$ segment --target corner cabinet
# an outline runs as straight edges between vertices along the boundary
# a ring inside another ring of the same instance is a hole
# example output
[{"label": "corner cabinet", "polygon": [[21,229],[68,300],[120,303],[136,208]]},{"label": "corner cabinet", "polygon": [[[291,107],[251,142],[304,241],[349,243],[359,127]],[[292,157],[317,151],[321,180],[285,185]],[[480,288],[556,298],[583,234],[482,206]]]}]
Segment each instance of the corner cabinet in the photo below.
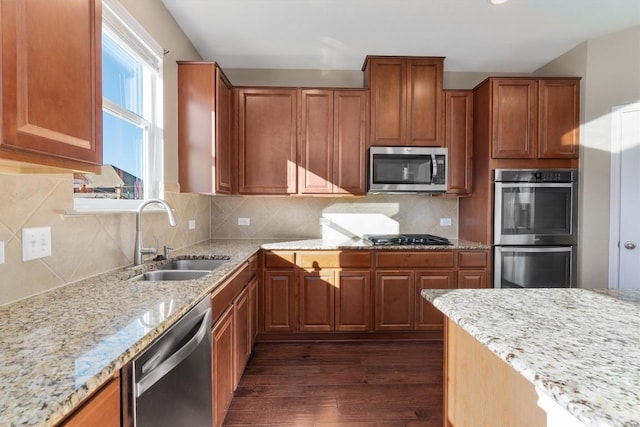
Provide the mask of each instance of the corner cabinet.
[{"label": "corner cabinet", "polygon": [[178,61],[178,161],[180,190],[184,192],[212,194],[230,194],[232,190],[232,166],[232,86],[216,62],[194,62]]},{"label": "corner cabinet", "polygon": [[371,103],[370,146],[443,146],[442,125],[442,95],[444,58],[436,57],[390,57],[368,56],[363,67],[365,86],[371,91]]},{"label": "corner cabinet", "polygon": [[296,181],[296,157],[297,109],[297,91],[293,89],[275,89],[239,88],[237,92],[238,141],[239,193],[244,194],[293,194],[297,192]]},{"label": "corner cabinet", "polygon": [[366,142],[366,122],[368,102],[368,93],[364,90],[337,90],[301,89],[298,161],[298,194],[366,194],[366,172],[365,168]]},{"label": "corner cabinet", "polygon": [[100,0],[32,0],[28,1],[0,0],[1,36],[0,85],[2,127],[0,131],[0,165],[12,165],[27,168],[23,163],[73,170],[99,172],[102,161],[102,113],[101,50],[102,6]]}]

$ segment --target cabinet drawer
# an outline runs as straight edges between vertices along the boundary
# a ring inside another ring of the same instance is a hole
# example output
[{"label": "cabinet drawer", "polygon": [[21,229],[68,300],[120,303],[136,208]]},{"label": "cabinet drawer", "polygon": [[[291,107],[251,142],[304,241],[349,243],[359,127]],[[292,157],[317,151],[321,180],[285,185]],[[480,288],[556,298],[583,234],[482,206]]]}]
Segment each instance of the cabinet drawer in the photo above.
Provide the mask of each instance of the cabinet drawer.
[{"label": "cabinet drawer", "polygon": [[371,253],[368,251],[352,251],[348,252],[338,251],[315,251],[309,252],[305,251],[303,252],[297,252],[296,263],[299,267],[316,269],[323,268],[369,268],[371,265]]},{"label": "cabinet drawer", "polygon": [[264,264],[265,268],[292,268],[294,264],[294,257],[295,253],[291,251],[278,251],[274,252],[270,251],[265,253]]},{"label": "cabinet drawer", "polygon": [[454,267],[454,253],[450,251],[423,251],[417,252],[396,251],[392,252],[380,252],[376,253],[376,266],[379,268],[391,268],[414,267],[422,268],[443,267]]},{"label": "cabinet drawer", "polygon": [[488,252],[484,251],[471,251],[467,252],[458,252],[458,265],[460,269],[469,268],[486,268],[488,265]]}]

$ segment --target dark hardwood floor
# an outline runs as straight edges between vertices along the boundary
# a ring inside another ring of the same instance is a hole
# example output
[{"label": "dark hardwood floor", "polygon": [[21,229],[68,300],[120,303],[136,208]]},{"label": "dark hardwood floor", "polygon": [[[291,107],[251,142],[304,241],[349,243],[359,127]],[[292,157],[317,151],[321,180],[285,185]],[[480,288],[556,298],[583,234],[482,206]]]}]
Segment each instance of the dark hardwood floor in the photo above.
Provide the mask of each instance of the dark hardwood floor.
[{"label": "dark hardwood floor", "polygon": [[224,423],[225,426],[433,426],[442,427],[443,367],[441,342],[360,342],[355,343],[257,343],[237,389]]}]

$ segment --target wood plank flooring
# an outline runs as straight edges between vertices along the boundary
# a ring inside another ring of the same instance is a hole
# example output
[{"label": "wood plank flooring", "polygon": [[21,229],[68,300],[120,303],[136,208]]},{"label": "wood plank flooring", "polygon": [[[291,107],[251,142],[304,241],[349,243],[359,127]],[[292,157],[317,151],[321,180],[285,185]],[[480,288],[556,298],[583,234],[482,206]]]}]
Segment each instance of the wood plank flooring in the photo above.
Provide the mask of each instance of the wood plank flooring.
[{"label": "wood plank flooring", "polygon": [[224,422],[225,426],[435,426],[442,427],[443,368],[442,342],[370,342],[344,343],[262,343],[256,344]]}]

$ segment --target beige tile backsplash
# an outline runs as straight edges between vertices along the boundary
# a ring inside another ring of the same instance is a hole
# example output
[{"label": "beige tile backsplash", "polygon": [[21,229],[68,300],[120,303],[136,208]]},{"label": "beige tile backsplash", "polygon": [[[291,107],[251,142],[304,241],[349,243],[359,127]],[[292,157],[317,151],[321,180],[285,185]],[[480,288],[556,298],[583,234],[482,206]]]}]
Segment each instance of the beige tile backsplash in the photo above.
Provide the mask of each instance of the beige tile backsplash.
[{"label": "beige tile backsplash", "polygon": [[[426,232],[452,238],[457,237],[457,200],[417,195],[372,195],[364,197],[280,197],[206,196],[176,193],[174,187],[164,196],[174,209],[178,227],[170,227],[165,212],[144,212],[143,217],[144,246],[157,246],[160,252],[165,245],[178,249],[211,238],[270,238],[279,239],[324,238],[328,239],[360,236],[365,233]],[[5,241],[5,263],[0,266],[0,306],[74,281],[132,264],[135,235],[135,217],[134,213],[72,215],[64,213],[73,206],[72,179],[71,174],[16,174],[0,173],[0,241]],[[51,226],[53,256],[23,262],[21,236],[23,227]],[[452,227],[439,227],[439,218],[452,218]],[[251,219],[249,227],[237,225],[239,217]],[[188,220],[196,220],[196,230],[188,230]]]},{"label": "beige tile backsplash", "polygon": [[[407,233],[429,233],[451,238],[457,238],[458,210],[457,199],[434,197],[419,195],[385,195],[377,194],[364,197],[267,197],[217,196],[211,197],[211,232],[213,238],[275,238],[279,239],[320,238],[331,239],[357,236],[361,238],[362,234]],[[440,218],[451,218],[453,226],[445,227],[439,226]],[[250,226],[238,226],[238,218],[250,218]],[[321,226],[321,217],[325,223]]]},{"label": "beige tile backsplash", "polygon": [[[135,235],[135,213],[114,214],[68,215],[64,212],[73,206],[72,179],[71,174],[10,174],[0,173],[0,241],[5,241],[5,263],[0,266],[0,305],[8,303],[64,284],[132,264]],[[165,212],[144,212],[143,217],[143,233],[146,246],[157,246],[161,252],[164,244],[177,249],[208,239],[210,235],[210,206],[209,197],[205,196],[167,192],[165,197],[173,208],[178,225],[170,228]],[[22,227],[50,226],[52,237],[52,257],[22,262]],[[196,230],[189,230],[187,222],[193,218],[196,222]]]}]

